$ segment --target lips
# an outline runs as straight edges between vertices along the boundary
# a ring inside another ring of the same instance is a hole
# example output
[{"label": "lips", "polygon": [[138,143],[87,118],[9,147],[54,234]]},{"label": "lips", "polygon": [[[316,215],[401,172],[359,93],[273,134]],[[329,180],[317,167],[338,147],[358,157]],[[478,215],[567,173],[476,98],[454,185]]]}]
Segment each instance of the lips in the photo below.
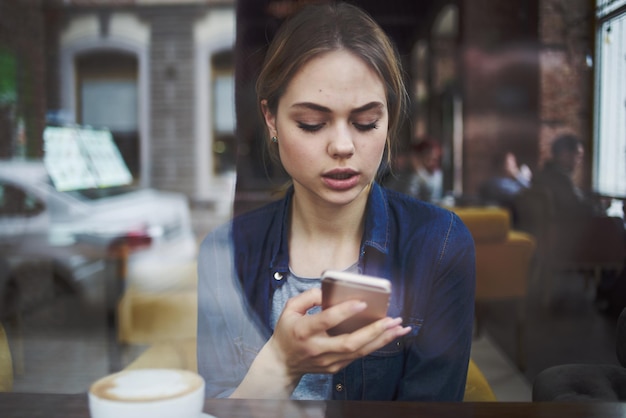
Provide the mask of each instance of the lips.
[{"label": "lips", "polygon": [[353,176],[354,174],[355,173],[346,172],[344,173],[335,173],[327,175],[326,177],[338,180],[345,180]]},{"label": "lips", "polygon": [[323,174],[322,178],[327,187],[336,190],[346,190],[351,188],[358,184],[360,175],[358,172],[350,169],[336,169]]}]

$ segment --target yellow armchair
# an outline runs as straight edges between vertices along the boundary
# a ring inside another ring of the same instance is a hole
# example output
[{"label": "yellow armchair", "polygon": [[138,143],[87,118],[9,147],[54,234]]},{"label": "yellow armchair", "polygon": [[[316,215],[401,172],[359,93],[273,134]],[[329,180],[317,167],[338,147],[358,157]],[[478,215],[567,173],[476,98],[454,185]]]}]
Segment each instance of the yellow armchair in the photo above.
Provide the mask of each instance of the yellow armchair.
[{"label": "yellow armchair", "polygon": [[529,234],[511,229],[510,213],[505,209],[494,207],[467,207],[453,209],[469,229],[475,241],[476,253],[476,299],[480,300],[525,297],[528,289],[528,282],[531,263],[535,248],[535,239]]},{"label": "yellow armchair", "polygon": [[463,402],[491,402],[497,400],[495,395],[490,385],[484,375],[474,361],[470,359]]},{"label": "yellow armchair", "polygon": [[197,269],[195,261],[183,265],[175,266],[170,269],[159,273],[167,278],[160,281],[171,283],[172,286],[154,289],[147,286],[140,286],[131,276],[127,281],[127,287],[117,306],[118,341],[127,344],[152,344],[157,342],[191,338],[195,338],[197,326]]},{"label": "yellow armchair", "polygon": [[520,369],[524,369],[525,363],[522,346],[524,329],[524,304],[528,289],[531,265],[536,246],[535,238],[529,234],[511,229],[511,220],[509,211],[505,209],[496,207],[461,207],[450,209],[458,214],[470,231],[475,241],[476,255],[476,332],[480,333],[481,321],[481,303],[490,300],[515,300],[518,304],[516,323],[517,329],[517,364]]},{"label": "yellow armchair", "polygon": [[6,334],[2,324],[0,324],[0,392],[8,392],[12,390],[13,386],[13,366],[11,353]]}]

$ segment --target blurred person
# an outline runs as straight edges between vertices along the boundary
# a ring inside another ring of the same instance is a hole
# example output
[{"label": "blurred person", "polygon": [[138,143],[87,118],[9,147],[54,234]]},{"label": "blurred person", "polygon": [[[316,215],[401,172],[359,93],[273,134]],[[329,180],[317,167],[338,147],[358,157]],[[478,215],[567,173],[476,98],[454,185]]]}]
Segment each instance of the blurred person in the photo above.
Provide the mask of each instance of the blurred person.
[{"label": "blurred person", "polygon": [[480,187],[479,193],[482,202],[487,205],[494,204],[508,209],[513,213],[514,211],[514,200],[517,195],[524,190],[530,187],[532,175],[530,168],[526,165],[519,166],[514,152],[508,151],[497,153],[493,160],[493,176],[486,180]]},{"label": "blurred person", "polygon": [[565,222],[577,221],[594,216],[604,215],[604,211],[598,199],[580,189],[574,182],[574,174],[583,161],[584,153],[584,148],[579,138],[571,134],[565,134],[556,138],[551,144],[551,159],[546,162],[543,167],[532,180],[532,187],[541,189],[549,193],[556,217]]},{"label": "blurred person", "polygon": [[[391,41],[370,16],[355,6],[342,3],[309,5],[282,25],[269,47],[257,84],[257,96],[268,134],[267,147],[292,179],[284,197],[259,209],[241,215],[206,236],[198,258],[198,369],[206,381],[207,397],[459,401],[463,398],[472,339],[475,275],[475,253],[471,235],[458,217],[450,211],[381,187],[376,180],[379,171],[389,163],[389,150],[404,116],[407,97],[397,53]],[[330,336],[328,330],[366,308],[358,299],[321,310],[320,276],[328,269],[360,273],[387,278],[392,282],[392,294],[387,317],[350,333]]]},{"label": "blurred person", "polygon": [[[547,192],[553,207],[553,212],[550,221],[553,250],[562,258],[575,257],[576,252],[598,243],[606,242],[609,236],[626,241],[626,233],[623,222],[618,218],[616,222],[606,223],[607,217],[605,208],[598,197],[583,191],[574,183],[573,175],[583,162],[584,148],[578,137],[570,134],[564,134],[555,139],[551,147],[552,157],[538,174],[533,178],[532,187]],[[626,306],[626,301],[622,292],[617,290],[622,286],[620,272],[604,271],[596,289],[596,306],[605,311],[620,307]],[[603,231],[598,231],[599,225],[605,225]],[[623,266],[622,271],[626,270]]]},{"label": "blurred person", "polygon": [[391,189],[396,190],[426,202],[439,203],[442,198],[443,180],[441,168],[441,163],[442,151],[439,143],[431,139],[424,139],[419,142],[411,145],[408,151],[408,161],[405,165],[403,170],[395,177],[392,172],[385,185]]}]

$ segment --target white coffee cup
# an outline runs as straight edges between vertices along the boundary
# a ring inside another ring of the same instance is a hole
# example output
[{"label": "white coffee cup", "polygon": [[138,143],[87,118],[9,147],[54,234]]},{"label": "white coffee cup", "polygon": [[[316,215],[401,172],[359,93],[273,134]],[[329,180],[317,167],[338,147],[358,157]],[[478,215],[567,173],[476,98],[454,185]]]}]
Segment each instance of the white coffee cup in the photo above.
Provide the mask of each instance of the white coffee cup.
[{"label": "white coffee cup", "polygon": [[204,402],[205,383],[202,377],[195,373],[189,371],[173,369],[137,369],[124,371],[106,376],[93,383],[89,390],[89,407],[92,418],[133,418],[137,417],[158,418],[196,418],[201,416]]}]

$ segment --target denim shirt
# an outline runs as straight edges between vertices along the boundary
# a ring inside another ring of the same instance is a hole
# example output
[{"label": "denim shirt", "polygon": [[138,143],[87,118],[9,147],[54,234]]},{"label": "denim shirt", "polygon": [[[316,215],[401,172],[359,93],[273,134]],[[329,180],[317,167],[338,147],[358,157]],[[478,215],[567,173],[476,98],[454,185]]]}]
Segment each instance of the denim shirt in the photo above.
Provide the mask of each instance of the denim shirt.
[{"label": "denim shirt", "polygon": [[[392,283],[392,294],[388,316],[403,318],[403,325],[412,327],[411,332],[371,354],[356,360],[333,376],[333,399],[356,400],[397,400],[462,401],[471,346],[474,311],[475,269],[474,243],[469,232],[458,216],[447,210],[383,188],[374,182],[369,195],[358,269],[365,274],[388,278]],[[256,355],[272,333],[269,324],[273,291],[282,285],[289,268],[288,230],[292,193],[291,189],[284,198],[239,217],[209,234],[202,243],[198,261],[199,282],[198,337],[198,371],[206,380],[207,397],[228,397],[240,383]]]}]

